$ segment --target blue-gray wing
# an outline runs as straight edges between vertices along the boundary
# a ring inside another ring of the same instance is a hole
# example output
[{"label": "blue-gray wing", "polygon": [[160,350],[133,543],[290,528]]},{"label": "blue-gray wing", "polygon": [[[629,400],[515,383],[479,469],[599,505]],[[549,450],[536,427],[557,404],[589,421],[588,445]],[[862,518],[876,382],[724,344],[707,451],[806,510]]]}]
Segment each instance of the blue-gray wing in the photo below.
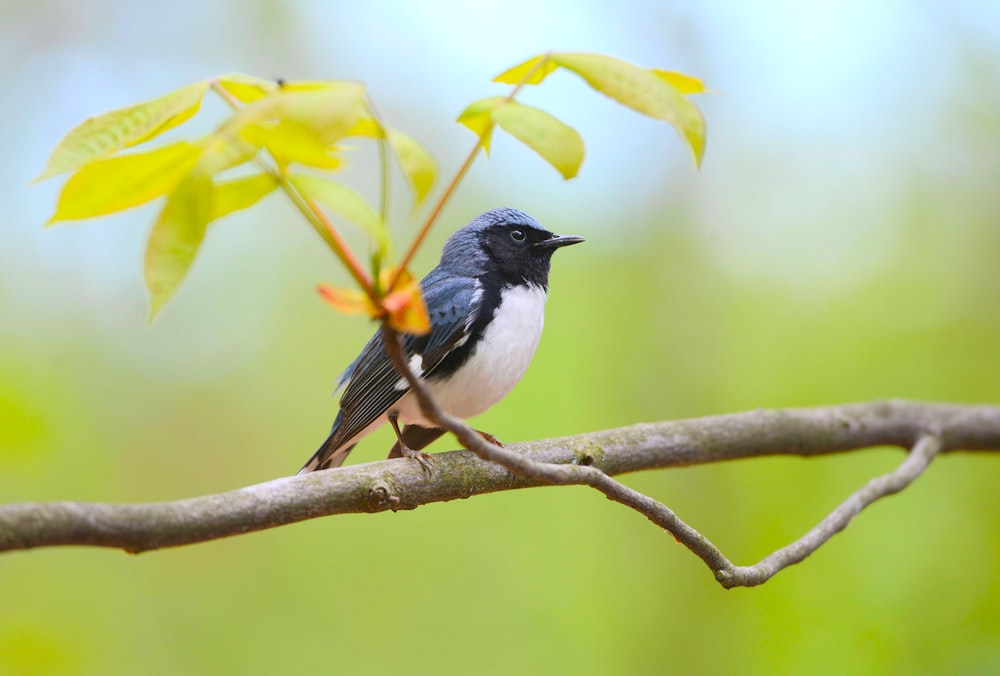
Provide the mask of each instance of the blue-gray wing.
[{"label": "blue-gray wing", "polygon": [[[403,344],[405,356],[421,377],[427,375],[454,349],[464,344],[469,337],[469,331],[479,311],[481,294],[479,282],[473,278],[456,276],[435,269],[420,283],[431,321],[431,333],[421,336],[404,334]],[[384,349],[381,331],[377,331],[357,359],[345,372],[341,378],[341,385],[347,384],[340,402],[341,413],[327,447],[337,449],[371,424],[392,407],[410,389],[394,369]],[[413,356],[419,356],[419,362],[413,362]]]}]

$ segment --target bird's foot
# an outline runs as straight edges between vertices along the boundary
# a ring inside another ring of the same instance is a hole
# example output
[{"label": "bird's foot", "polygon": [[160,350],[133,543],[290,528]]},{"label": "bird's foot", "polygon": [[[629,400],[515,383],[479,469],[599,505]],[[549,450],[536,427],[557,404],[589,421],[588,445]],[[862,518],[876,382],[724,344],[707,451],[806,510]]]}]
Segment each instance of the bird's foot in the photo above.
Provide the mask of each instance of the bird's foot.
[{"label": "bird's foot", "polygon": [[[401,457],[416,459],[424,470],[430,475],[433,465],[433,460],[429,454],[421,451],[416,451],[410,448],[405,442],[398,425],[398,411],[393,410],[388,413],[388,419],[397,437],[397,444]],[[395,446],[389,456],[392,457],[395,450]]]},{"label": "bird's foot", "polygon": [[479,430],[475,430],[483,439],[492,444],[500,447],[505,448],[504,444],[496,437],[489,433]]},{"label": "bird's foot", "polygon": [[418,451],[411,449],[404,444],[400,444],[400,449],[401,457],[415,459],[429,475],[432,471],[434,459],[431,454],[422,451]]}]

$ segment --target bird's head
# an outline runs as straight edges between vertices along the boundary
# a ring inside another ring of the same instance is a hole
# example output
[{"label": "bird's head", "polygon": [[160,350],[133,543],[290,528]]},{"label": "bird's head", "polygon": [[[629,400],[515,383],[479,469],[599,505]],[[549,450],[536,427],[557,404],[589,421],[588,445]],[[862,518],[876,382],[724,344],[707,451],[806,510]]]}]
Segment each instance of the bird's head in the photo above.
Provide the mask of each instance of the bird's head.
[{"label": "bird's head", "polygon": [[440,266],[456,273],[477,277],[488,274],[499,274],[505,282],[513,284],[528,283],[547,288],[551,257],[556,249],[584,241],[583,237],[555,235],[541,226],[537,221],[523,212],[512,208],[499,208],[484,213],[453,234],[444,247]]}]

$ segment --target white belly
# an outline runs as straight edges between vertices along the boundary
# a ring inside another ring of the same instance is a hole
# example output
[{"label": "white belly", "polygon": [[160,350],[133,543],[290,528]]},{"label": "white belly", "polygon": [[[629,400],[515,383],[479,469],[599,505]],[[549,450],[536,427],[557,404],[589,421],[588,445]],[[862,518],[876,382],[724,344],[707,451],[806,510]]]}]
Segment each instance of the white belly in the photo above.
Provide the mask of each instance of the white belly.
[{"label": "white belly", "polygon": [[[447,412],[463,418],[474,417],[484,412],[504,398],[521,379],[528,367],[539,343],[543,327],[546,293],[542,288],[521,286],[503,291],[502,303],[465,364],[443,382],[430,379],[429,384],[434,397]],[[396,405],[401,421],[427,426],[431,424],[420,414],[418,405],[412,393],[408,393]]]},{"label": "white belly", "polygon": [[[461,418],[471,418],[484,412],[504,398],[521,379],[528,367],[539,343],[544,323],[544,307],[547,295],[542,288],[521,286],[505,290],[502,295],[502,303],[465,364],[444,381],[428,380],[432,394],[445,411]],[[420,412],[419,404],[412,392],[408,392],[392,407],[398,412],[400,423],[434,427]],[[355,443],[388,422],[387,415],[382,415],[343,446]]]}]

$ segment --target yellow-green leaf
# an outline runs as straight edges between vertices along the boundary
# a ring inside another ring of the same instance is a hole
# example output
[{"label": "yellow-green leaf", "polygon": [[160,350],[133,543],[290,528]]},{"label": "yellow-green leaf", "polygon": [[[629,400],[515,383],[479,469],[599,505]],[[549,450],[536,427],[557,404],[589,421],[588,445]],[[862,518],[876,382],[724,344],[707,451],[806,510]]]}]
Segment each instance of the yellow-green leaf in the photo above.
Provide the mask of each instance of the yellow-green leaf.
[{"label": "yellow-green leaf", "polygon": [[252,125],[243,130],[241,139],[252,146],[267,149],[279,164],[284,165],[295,163],[316,168],[329,170],[338,169],[344,165],[343,159],[332,154],[335,149],[317,133],[301,125],[291,122],[280,122],[274,125]]},{"label": "yellow-green leaf", "polygon": [[105,157],[121,149],[141,143],[183,123],[198,111],[204,94],[208,86],[208,82],[200,82],[182,88],[150,101],[112,111],[85,121],[72,130],[62,139],[53,152],[44,171],[36,180],[43,179],[80,168],[90,161]]},{"label": "yellow-green leaf", "polygon": [[502,73],[494,78],[494,82],[511,84],[516,85],[521,83],[528,84],[540,84],[548,74],[555,70],[559,65],[551,61],[547,53],[528,60]]},{"label": "yellow-green leaf", "polygon": [[570,179],[576,175],[584,158],[584,146],[582,138],[577,131],[542,110],[511,101],[492,110],[492,118],[499,126],[534,150],[560,172],[564,179]]},{"label": "yellow-green leaf", "polygon": [[171,192],[195,166],[202,152],[202,146],[184,141],[180,141],[155,150],[94,161],[86,165],[70,177],[60,193],[55,212],[49,222],[88,218],[121,211],[144,203]]},{"label": "yellow-green leaf", "polygon": [[437,174],[437,164],[432,155],[417,141],[408,135],[393,129],[388,129],[386,135],[386,139],[394,154],[402,172],[414,193],[415,208],[419,206],[427,196],[433,187]]},{"label": "yellow-green leaf", "polygon": [[[413,137],[392,128],[386,128],[385,137],[403,174],[414,193],[415,208],[421,204],[432,188],[437,176],[437,165],[432,155],[417,141]],[[383,137],[383,131],[377,120],[368,115],[359,119],[346,136],[357,136],[379,140]]]},{"label": "yellow-green leaf", "polygon": [[361,83],[354,81],[341,80],[333,81],[303,81],[288,81],[284,82],[279,86],[282,90],[290,92],[300,92],[326,90],[342,87],[364,87]]},{"label": "yellow-green leaf", "polygon": [[506,101],[505,97],[489,97],[475,101],[467,106],[456,120],[468,128],[481,139],[481,144],[485,152],[489,156],[493,124],[492,111]]},{"label": "yellow-green leaf", "polygon": [[202,147],[202,152],[199,162],[199,169],[204,172],[213,175],[233,168],[253,159],[258,151],[258,147],[244,140],[236,138],[229,134],[215,133],[202,138],[198,142]]},{"label": "yellow-green leaf", "polygon": [[330,145],[348,133],[362,116],[365,102],[365,92],[362,84],[351,82],[332,82],[310,86],[306,88],[282,88],[244,107],[231,117],[226,127],[244,135],[247,129],[257,126],[265,128],[281,125],[300,128],[326,145]]},{"label": "yellow-green leaf", "polygon": [[306,197],[318,201],[331,209],[350,222],[371,235],[379,245],[383,252],[388,243],[388,236],[385,226],[379,216],[363,197],[346,185],[322,177],[305,174],[292,174],[291,180],[295,187]]},{"label": "yellow-green leaf", "polygon": [[233,73],[221,77],[217,79],[218,84],[233,97],[244,104],[249,104],[263,97],[277,89],[278,85],[275,81],[267,80],[239,73]]},{"label": "yellow-green leaf", "polygon": [[235,211],[250,207],[277,187],[277,181],[269,174],[258,174],[251,176],[222,182],[215,184],[213,189],[212,212],[209,220],[213,221],[223,217]]},{"label": "yellow-green leaf", "polygon": [[677,72],[658,69],[651,69],[651,72],[670,84],[682,94],[686,95],[704,93],[706,90],[702,81],[698,78]]},{"label": "yellow-green leaf", "polygon": [[193,172],[171,193],[150,234],[145,255],[145,282],[150,294],[150,322],[174,294],[186,275],[203,240],[208,222],[213,212],[213,191],[211,177],[201,172]]},{"label": "yellow-green leaf", "polygon": [[688,143],[693,153],[696,163],[700,165],[705,146],[705,123],[699,109],[679,92],[673,85],[654,73],[624,61],[603,55],[575,53],[558,53],[549,55],[553,62],[579,75],[594,89],[643,114],[670,123]]},{"label": "yellow-green leaf", "polygon": [[348,132],[345,136],[357,136],[377,139],[382,137],[381,128],[376,120],[371,117],[361,117]]}]

